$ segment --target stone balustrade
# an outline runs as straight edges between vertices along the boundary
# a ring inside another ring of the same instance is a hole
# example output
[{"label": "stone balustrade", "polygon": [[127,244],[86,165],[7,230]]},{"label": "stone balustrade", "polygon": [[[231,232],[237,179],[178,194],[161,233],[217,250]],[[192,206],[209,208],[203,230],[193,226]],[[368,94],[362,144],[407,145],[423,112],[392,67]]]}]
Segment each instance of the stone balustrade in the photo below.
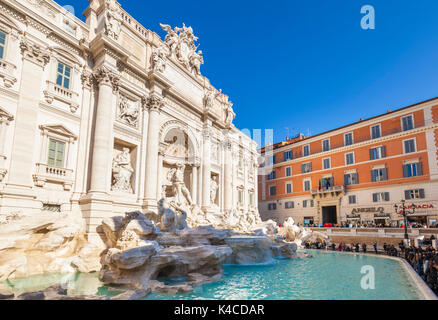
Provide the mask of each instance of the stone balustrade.
[{"label": "stone balustrade", "polygon": [[15,74],[16,66],[13,64],[4,60],[0,60],[0,78],[2,78],[5,87],[10,88],[17,82],[17,77],[16,79]]},{"label": "stone balustrade", "polygon": [[79,94],[72,90],[62,87],[51,81],[47,81],[47,88],[44,92],[45,100],[46,98],[47,103],[52,104],[55,99],[60,101],[69,105],[72,113],[75,113],[79,106],[78,100]]},{"label": "stone balustrade", "polygon": [[59,183],[63,184],[64,190],[69,191],[72,187],[74,179],[74,171],[70,169],[63,168],[51,166],[44,164],[38,163],[36,166],[36,172],[34,175],[34,179],[35,185],[39,187],[43,187],[47,181]]}]

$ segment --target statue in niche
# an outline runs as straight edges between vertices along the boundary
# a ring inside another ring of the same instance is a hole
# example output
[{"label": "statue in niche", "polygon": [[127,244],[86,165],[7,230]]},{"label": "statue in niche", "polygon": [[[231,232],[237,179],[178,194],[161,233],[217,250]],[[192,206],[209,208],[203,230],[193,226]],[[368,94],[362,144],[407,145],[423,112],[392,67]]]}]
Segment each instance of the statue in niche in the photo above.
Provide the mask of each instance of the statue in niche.
[{"label": "statue in niche", "polygon": [[176,198],[176,206],[179,207],[183,206],[186,201],[191,207],[193,204],[193,200],[192,200],[190,192],[185,184],[184,179],[185,165],[179,161],[176,165],[176,168],[171,169],[169,172],[169,179],[172,183],[173,190],[175,194]]},{"label": "statue in niche", "polygon": [[119,104],[119,119],[131,126],[137,127],[139,119],[139,107],[138,103],[133,103],[123,96],[121,96]]},{"label": "statue in niche", "polygon": [[116,40],[117,40],[121,30],[121,11],[119,6],[116,0],[106,0],[105,5],[106,3],[107,11],[104,17],[105,27],[107,35],[112,38]]},{"label": "statue in niche", "polygon": [[187,149],[184,144],[180,142],[177,136],[174,136],[172,141],[166,148],[164,153],[169,156],[176,157],[186,158],[188,156],[188,152]]},{"label": "statue in niche", "polygon": [[131,193],[133,192],[132,188],[131,179],[134,172],[134,169],[131,164],[130,153],[130,148],[123,148],[123,150],[113,161],[112,169],[113,177],[112,186],[112,190],[117,191],[121,191]]},{"label": "statue in niche", "polygon": [[217,192],[219,187],[217,179],[217,176],[213,176],[210,183],[210,200],[212,205],[214,205],[216,204]]}]

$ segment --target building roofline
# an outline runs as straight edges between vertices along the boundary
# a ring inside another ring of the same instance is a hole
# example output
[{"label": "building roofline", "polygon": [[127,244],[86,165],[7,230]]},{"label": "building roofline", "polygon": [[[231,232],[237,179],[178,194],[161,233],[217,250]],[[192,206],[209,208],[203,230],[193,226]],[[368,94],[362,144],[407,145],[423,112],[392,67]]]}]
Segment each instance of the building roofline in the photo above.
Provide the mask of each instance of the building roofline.
[{"label": "building roofline", "polygon": [[[288,144],[283,144],[288,142],[286,141],[279,142],[273,145],[274,150],[280,147],[284,147],[288,145],[299,143],[321,136],[340,130],[362,123],[380,118],[381,117],[386,116],[418,106],[424,104],[431,102],[438,99],[438,96],[430,99],[420,102],[391,111],[372,117],[365,119],[352,123],[330,130],[311,136],[305,137],[301,140],[292,142]],[[267,146],[259,149],[260,153],[264,153]]]}]

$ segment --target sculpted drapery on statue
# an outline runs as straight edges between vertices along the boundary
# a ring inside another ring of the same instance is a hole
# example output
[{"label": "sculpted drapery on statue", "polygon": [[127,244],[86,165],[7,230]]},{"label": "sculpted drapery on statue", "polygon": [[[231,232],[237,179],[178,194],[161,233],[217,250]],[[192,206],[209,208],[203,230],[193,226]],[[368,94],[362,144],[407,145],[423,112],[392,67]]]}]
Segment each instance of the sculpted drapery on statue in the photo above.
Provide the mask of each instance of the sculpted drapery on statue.
[{"label": "sculpted drapery on statue", "polygon": [[198,50],[198,46],[194,43],[199,39],[194,36],[192,27],[186,27],[184,23],[182,28],[176,27],[173,30],[169,25],[159,24],[167,33],[164,42],[169,51],[169,56],[175,56],[179,62],[183,64],[192,74],[197,75],[201,75],[200,68],[204,61],[202,55],[202,51]]},{"label": "sculpted drapery on statue", "polygon": [[169,179],[172,183],[174,192],[176,197],[176,204],[179,208],[187,203],[190,206],[194,205],[192,200],[190,192],[185,184],[184,179],[185,166],[182,162],[177,162],[175,168],[169,171]]},{"label": "sculpted drapery on statue", "polygon": [[112,171],[113,175],[112,190],[115,191],[121,191],[131,193],[133,192],[131,183],[133,172],[134,174],[134,169],[131,164],[130,152],[130,148],[123,148],[123,151],[113,160]]},{"label": "sculpted drapery on statue", "polygon": [[210,187],[210,197],[211,203],[212,205],[216,205],[217,192],[219,188],[218,182],[217,180],[217,176],[213,176],[211,180]]}]

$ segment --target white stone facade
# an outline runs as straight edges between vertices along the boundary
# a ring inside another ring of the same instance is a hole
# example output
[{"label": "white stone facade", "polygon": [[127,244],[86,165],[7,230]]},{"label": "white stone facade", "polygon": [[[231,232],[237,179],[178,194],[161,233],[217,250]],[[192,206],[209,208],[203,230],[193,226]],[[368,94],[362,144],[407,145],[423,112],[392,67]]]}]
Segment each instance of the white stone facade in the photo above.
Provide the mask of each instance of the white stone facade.
[{"label": "white stone facade", "polygon": [[13,1],[0,1],[0,30],[6,37],[4,56],[0,61],[0,215],[26,211],[37,214],[44,210],[67,213],[80,216],[86,220],[90,236],[97,235],[96,229],[103,218],[134,210],[157,210],[157,202],[163,197],[185,197],[188,203],[203,210],[223,214],[231,211],[243,213],[257,212],[257,144],[232,125],[235,115],[229,98],[210,84],[209,80],[201,75],[202,52],[197,50],[196,39],[191,28],[185,26],[173,29],[166,25],[161,25],[168,33],[164,41],[155,33],[146,29],[125,12],[115,0],[93,0],[85,13],[85,23],[51,0],[17,0]]}]

